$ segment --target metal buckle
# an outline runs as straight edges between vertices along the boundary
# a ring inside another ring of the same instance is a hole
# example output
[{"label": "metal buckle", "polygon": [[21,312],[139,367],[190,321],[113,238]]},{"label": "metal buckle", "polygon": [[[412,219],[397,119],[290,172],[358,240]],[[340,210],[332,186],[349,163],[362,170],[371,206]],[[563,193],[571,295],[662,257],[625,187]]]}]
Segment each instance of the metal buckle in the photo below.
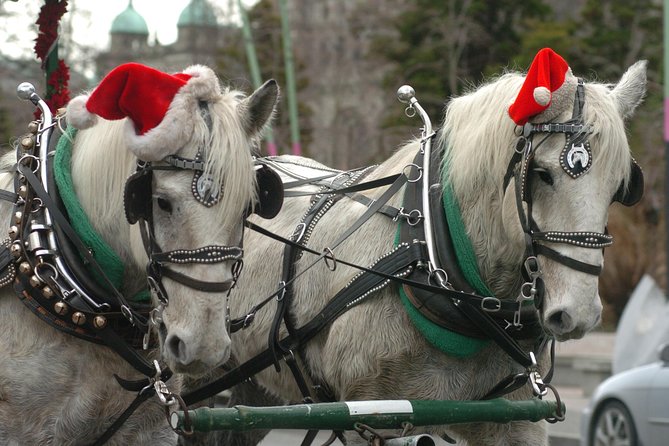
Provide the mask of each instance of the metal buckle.
[{"label": "metal buckle", "polygon": [[[488,296],[483,298],[480,305],[482,310],[488,312],[496,312],[500,311],[501,307],[501,301],[497,298],[492,296]],[[491,303],[491,305],[488,304]]]}]

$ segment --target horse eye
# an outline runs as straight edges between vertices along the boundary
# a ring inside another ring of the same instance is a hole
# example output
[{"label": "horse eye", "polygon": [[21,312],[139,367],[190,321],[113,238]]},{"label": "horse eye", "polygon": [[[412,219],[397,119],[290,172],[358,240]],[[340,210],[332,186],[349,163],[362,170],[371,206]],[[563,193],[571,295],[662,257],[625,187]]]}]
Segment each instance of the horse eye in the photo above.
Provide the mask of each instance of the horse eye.
[{"label": "horse eye", "polygon": [[542,181],[548,185],[553,185],[554,183],[553,179],[549,171],[545,169],[541,168],[535,168],[534,171]]},{"label": "horse eye", "polygon": [[171,203],[167,199],[160,197],[159,196],[156,200],[158,206],[161,210],[165,212],[170,213],[172,212],[172,207]]}]

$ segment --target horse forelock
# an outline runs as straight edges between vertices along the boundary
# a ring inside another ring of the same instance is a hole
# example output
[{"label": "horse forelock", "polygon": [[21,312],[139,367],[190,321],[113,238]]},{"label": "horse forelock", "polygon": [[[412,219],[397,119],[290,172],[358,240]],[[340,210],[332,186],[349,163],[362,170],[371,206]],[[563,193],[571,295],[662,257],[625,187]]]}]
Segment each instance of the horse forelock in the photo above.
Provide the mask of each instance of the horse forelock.
[{"label": "horse forelock", "polygon": [[212,120],[211,130],[203,119],[197,119],[193,136],[199,145],[205,149],[205,173],[212,176],[213,184],[221,184],[223,193],[220,202],[216,207],[218,211],[217,220],[224,227],[232,227],[240,222],[246,207],[256,199],[255,177],[251,155],[251,147],[253,143],[245,132],[243,117],[239,106],[244,98],[244,93],[232,90],[225,90],[222,96],[210,104],[210,112]]}]

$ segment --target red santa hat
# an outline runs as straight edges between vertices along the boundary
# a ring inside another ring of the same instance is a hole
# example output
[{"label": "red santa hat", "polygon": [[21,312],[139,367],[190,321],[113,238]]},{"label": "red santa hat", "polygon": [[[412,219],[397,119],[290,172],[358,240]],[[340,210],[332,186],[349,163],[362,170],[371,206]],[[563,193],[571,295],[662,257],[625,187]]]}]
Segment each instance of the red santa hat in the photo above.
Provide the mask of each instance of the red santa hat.
[{"label": "red santa hat", "polygon": [[126,134],[128,146],[140,158],[149,161],[161,159],[168,154],[163,154],[161,150],[173,150],[187,142],[191,135],[193,122],[192,115],[198,101],[208,101],[221,94],[218,81],[212,70],[203,66],[192,66],[180,73],[168,74],[138,63],[128,63],[119,66],[110,72],[90,94],[76,97],[68,104],[66,116],[69,124],[78,129],[89,128],[97,122],[97,116],[110,120],[129,118]]},{"label": "red santa hat", "polygon": [[529,121],[536,122],[545,122],[550,121],[560,115],[571,104],[574,97],[577,84],[577,80],[567,63],[564,59],[550,48],[544,48],[537,53],[528,71],[520,91],[508,110],[509,115],[517,125],[523,125]]}]

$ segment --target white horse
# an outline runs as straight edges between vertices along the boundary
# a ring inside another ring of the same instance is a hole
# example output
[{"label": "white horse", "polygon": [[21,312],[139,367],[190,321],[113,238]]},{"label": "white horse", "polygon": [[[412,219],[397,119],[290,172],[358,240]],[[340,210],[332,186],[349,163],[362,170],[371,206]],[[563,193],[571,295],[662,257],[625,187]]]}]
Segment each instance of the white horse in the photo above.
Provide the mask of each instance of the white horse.
[{"label": "white horse", "polygon": [[[1,188],[13,192],[12,182],[18,181],[16,206],[2,202],[2,214],[10,229],[17,273],[14,284],[21,287],[20,300],[10,285],[0,290],[0,445],[93,445],[133,401],[139,389],[125,391],[114,377],[132,381],[149,378],[148,384],[167,384],[160,396],[167,398],[180,391],[180,375],[167,381],[166,366],[185,375],[198,375],[229,360],[230,341],[227,329],[227,295],[234,279],[233,266],[240,256],[243,217],[257,196],[252,154],[258,133],[270,116],[279,92],[274,82],[269,82],[248,98],[236,91],[221,88],[213,71],[200,65],[173,76],[143,68],[131,67],[122,73],[127,88],[136,68],[144,74],[142,89],[131,92],[139,103],[125,102],[127,121],[96,120],[92,113],[109,116],[95,101],[123,102],[110,91],[107,79],[90,95],[73,100],[67,111],[67,123],[86,129],[62,136],[56,150],[38,161],[33,137],[43,144],[46,121],[19,148],[20,165],[35,173],[39,183],[43,163],[55,164],[57,186],[67,211],[52,206],[35,191],[39,188],[18,170],[13,152],[2,159]],[[176,436],[165,419],[164,406],[153,396],[121,426],[105,444],[124,445],[176,445]],[[133,105],[154,113],[153,95],[165,93],[163,81],[176,82],[177,90],[161,123],[148,131],[139,131],[143,117]],[[160,295],[153,294],[153,302],[124,304],[147,286],[147,253],[162,266],[152,280]],[[79,262],[89,267],[91,257],[99,263],[108,280],[101,279],[98,273],[69,265],[64,245],[72,245]],[[71,226],[90,253],[81,252],[65,230],[66,237],[51,228],[62,227],[58,212],[70,214]],[[125,182],[137,168],[139,158],[155,170],[139,169],[146,182],[138,185],[129,180],[124,197]],[[155,345],[155,337],[143,339],[147,325],[158,334],[161,348],[142,351],[142,340]],[[144,245],[138,225],[130,226],[125,217],[144,225],[149,246]],[[39,98],[24,89],[21,93],[36,102]],[[210,181],[203,187],[195,182],[200,176]],[[54,224],[44,224],[47,210]],[[54,201],[55,186],[47,188]],[[74,279],[62,277],[67,269]],[[56,236],[55,247],[46,241]],[[170,254],[167,258],[158,258],[159,252]],[[63,269],[57,262],[58,257],[66,263]]]},{"label": "white horse", "polygon": [[[589,145],[566,155],[573,161],[577,156],[590,156],[591,165],[564,166],[565,135],[531,128],[518,146],[523,128],[515,126],[506,112],[524,83],[525,75],[510,73],[450,102],[434,147],[445,157],[443,182],[451,185],[483,284],[498,298],[512,302],[529,291],[519,271],[527,257],[528,246],[519,215],[533,219],[532,236],[538,238],[537,227],[547,238],[529,244],[549,246],[559,255],[542,250],[537,254],[543,281],[543,300],[539,315],[540,328],[549,336],[562,340],[580,338],[599,323],[602,308],[598,294],[598,274],[609,238],[605,233],[610,203],[639,181],[637,168],[632,163],[624,125],[644,96],[646,81],[645,61],[630,67],[616,86],[585,82],[578,134],[586,134]],[[443,353],[418,330],[398,293],[398,285],[390,284],[339,316],[309,342],[293,351],[308,383],[326,384],[337,400],[398,399],[470,400],[483,398],[501,379],[524,369],[494,342],[455,337],[455,343],[466,344],[472,351]],[[368,267],[393,249],[398,224],[378,212],[338,246],[333,244],[367,208],[366,204],[343,196],[309,231],[308,247],[329,257],[312,266],[315,256],[306,253],[296,262],[292,302],[286,311],[296,330],[317,316],[332,297],[349,284],[359,270],[342,264],[343,260]],[[230,301],[231,315],[240,318],[252,311],[255,320],[233,335],[233,356],[240,364],[268,349],[268,334],[275,318],[276,299],[256,311],[257,304],[277,291],[282,275],[283,245],[251,230],[246,234],[245,270]],[[468,445],[547,445],[545,423],[522,421],[505,424],[436,426],[427,430],[436,435],[447,434]],[[288,197],[280,214],[270,222],[253,220],[269,231],[287,238],[304,233],[299,225],[310,206],[310,197]],[[283,365],[279,374],[271,366],[254,376],[260,385],[283,400],[300,401],[303,397],[289,368]],[[287,181],[326,176],[331,169],[304,158],[285,156],[267,160],[288,175]],[[417,139],[404,146],[365,177],[365,182],[408,171],[421,143]],[[553,95],[557,113],[546,121],[563,124],[573,117],[576,95]],[[509,170],[509,164],[516,151],[521,158],[531,137],[534,149],[525,173],[522,166]],[[547,349],[535,350],[541,376],[547,374],[549,355]],[[533,395],[529,385],[508,394],[511,399],[527,399]],[[403,194],[396,194],[386,205],[400,209]],[[516,192],[530,194],[531,211],[527,202],[517,203]],[[534,350],[535,339],[518,341],[525,351]],[[371,198],[381,197],[384,187],[365,192]],[[301,186],[302,191],[319,192],[321,186]],[[283,323],[278,338],[288,335]],[[584,235],[590,242],[575,240]],[[560,238],[574,238],[558,243]]]}]

